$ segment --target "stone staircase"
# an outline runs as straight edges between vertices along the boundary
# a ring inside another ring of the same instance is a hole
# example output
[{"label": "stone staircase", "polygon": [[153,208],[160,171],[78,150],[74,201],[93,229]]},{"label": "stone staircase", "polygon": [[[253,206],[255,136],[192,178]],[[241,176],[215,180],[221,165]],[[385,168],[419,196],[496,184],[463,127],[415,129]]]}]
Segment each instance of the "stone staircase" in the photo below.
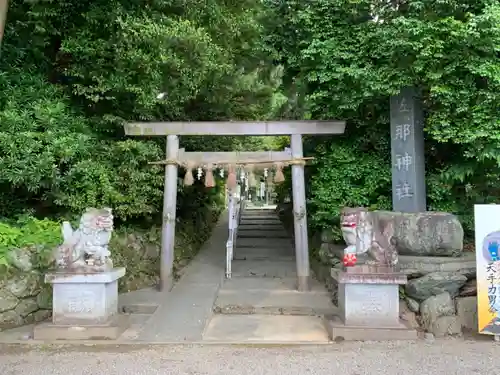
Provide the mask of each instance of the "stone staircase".
[{"label": "stone staircase", "polygon": [[247,334],[247,341],[294,341],[315,342],[328,340],[322,321],[322,316],[332,314],[336,311],[329,294],[323,286],[315,280],[311,281],[311,290],[307,292],[298,292],[296,288],[297,276],[293,241],[286,231],[274,210],[263,208],[254,208],[249,206],[242,213],[232,267],[232,278],[224,280],[214,304],[214,317],[207,327],[204,338],[206,340],[223,338],[228,341],[232,337],[236,340],[242,340]]}]

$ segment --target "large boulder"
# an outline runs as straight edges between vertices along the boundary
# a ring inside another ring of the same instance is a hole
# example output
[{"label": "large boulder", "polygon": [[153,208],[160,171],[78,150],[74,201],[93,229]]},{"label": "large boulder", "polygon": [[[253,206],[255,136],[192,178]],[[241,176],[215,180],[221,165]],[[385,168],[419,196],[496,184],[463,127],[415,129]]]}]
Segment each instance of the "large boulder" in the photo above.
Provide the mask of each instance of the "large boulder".
[{"label": "large boulder", "polygon": [[38,305],[36,301],[36,296],[35,298],[31,297],[32,298],[26,298],[21,300],[14,310],[19,315],[23,318],[25,318],[32,313],[38,310],[39,310]]},{"label": "large boulder", "polygon": [[330,244],[335,243],[335,238],[333,230],[330,228],[331,229],[325,229],[320,232],[321,243],[326,243]]},{"label": "large boulder", "polygon": [[26,248],[17,248],[19,249],[14,249],[7,253],[7,259],[9,263],[18,269],[22,271],[28,272],[33,269],[32,258],[32,254],[30,250]]},{"label": "large boulder", "polygon": [[37,294],[36,300],[38,307],[41,309],[51,310],[52,308],[52,288],[47,286],[44,286],[38,295]]},{"label": "large boulder", "polygon": [[424,328],[428,331],[432,332],[431,329],[433,325],[437,320],[439,318],[445,316],[451,316],[455,315],[455,306],[452,298],[449,293],[445,292],[438,295],[430,297],[421,303],[420,307],[421,321]]},{"label": "large boulder", "polygon": [[457,316],[441,316],[433,323],[429,331],[433,333],[435,337],[440,338],[447,336],[454,336],[462,334],[462,329],[460,321]]},{"label": "large boulder", "polygon": [[11,328],[17,327],[23,325],[25,322],[23,318],[14,310],[11,310],[0,313],[0,331]]},{"label": "large boulder", "polygon": [[455,314],[455,305],[449,293],[445,292],[435,296],[432,296],[427,299],[420,305],[421,319],[423,327],[427,332],[431,332],[436,337],[443,337],[449,335],[460,335],[462,332],[462,327],[459,319]]},{"label": "large boulder", "polygon": [[465,285],[467,278],[463,275],[451,272],[434,272],[416,279],[409,280],[405,288],[406,295],[418,301],[422,301],[432,296],[447,292],[453,297],[455,297],[459,294],[459,290]]},{"label": "large boulder", "polygon": [[21,298],[36,296],[40,290],[41,282],[41,276],[38,272],[26,272],[28,273],[17,274],[5,281],[5,289],[16,297]]},{"label": "large boulder", "polygon": [[19,299],[16,297],[11,293],[5,289],[4,288],[0,288],[0,313],[1,313],[14,309],[19,303]]},{"label": "large boulder", "polygon": [[396,246],[398,253],[402,255],[435,256],[459,256],[463,250],[463,240],[464,234],[463,229],[457,217],[452,214],[441,212],[406,213],[386,211],[373,211],[379,218],[385,220],[392,220],[394,223]]}]

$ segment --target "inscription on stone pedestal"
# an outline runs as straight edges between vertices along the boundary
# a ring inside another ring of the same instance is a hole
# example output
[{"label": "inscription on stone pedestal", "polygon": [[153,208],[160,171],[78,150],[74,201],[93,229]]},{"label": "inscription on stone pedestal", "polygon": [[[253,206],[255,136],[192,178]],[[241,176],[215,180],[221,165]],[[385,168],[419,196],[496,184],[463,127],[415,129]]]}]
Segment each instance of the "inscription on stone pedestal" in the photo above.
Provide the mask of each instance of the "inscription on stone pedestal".
[{"label": "inscription on stone pedestal", "polygon": [[65,288],[63,298],[66,300],[65,309],[66,312],[72,314],[87,314],[91,313],[95,310],[97,297],[94,291],[87,290],[83,290],[80,288],[76,287],[74,288]]},{"label": "inscription on stone pedestal", "polygon": [[416,96],[416,91],[412,88],[404,88],[400,94],[391,98],[391,148],[392,170],[393,210],[403,212],[421,212],[426,210],[426,204],[424,154],[423,116],[419,100]]},{"label": "inscription on stone pedestal", "polygon": [[368,286],[360,285],[353,285],[348,292],[352,293],[346,297],[351,301],[355,300],[360,302],[356,306],[356,314],[361,316],[365,315],[368,317],[373,317],[373,313],[377,315],[383,312],[383,307],[384,301],[388,301],[390,297],[384,290],[378,290],[375,294],[372,287]]},{"label": "inscription on stone pedestal", "polygon": [[360,284],[346,284],[344,296],[345,300],[343,306],[344,310],[345,324],[350,325],[370,326],[377,325],[395,325],[399,320],[399,306],[398,285]]},{"label": "inscription on stone pedestal", "polygon": [[382,313],[382,309],[381,302],[377,299],[370,293],[369,292],[365,299],[365,303],[363,306],[363,313],[367,315],[376,314]]}]

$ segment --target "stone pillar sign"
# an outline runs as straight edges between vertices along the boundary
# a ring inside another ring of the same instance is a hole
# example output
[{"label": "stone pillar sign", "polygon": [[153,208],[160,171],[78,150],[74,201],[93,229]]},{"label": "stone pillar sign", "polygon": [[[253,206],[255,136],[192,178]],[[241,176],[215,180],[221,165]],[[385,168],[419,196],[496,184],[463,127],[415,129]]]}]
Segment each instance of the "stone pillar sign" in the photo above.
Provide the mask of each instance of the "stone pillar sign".
[{"label": "stone pillar sign", "polygon": [[399,95],[391,97],[390,106],[391,151],[392,171],[392,190],[393,210],[400,212],[419,212],[426,211],[425,162],[424,154],[423,115],[419,99],[414,88],[403,88]]}]

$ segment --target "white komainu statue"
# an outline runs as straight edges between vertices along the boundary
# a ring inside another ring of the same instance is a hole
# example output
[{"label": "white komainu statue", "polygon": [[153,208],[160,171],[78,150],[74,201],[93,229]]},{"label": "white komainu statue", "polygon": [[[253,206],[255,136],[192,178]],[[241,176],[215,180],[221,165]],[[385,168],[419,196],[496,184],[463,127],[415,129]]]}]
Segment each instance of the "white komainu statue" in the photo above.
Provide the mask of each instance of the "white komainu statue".
[{"label": "white komainu statue", "polygon": [[96,209],[90,208],[82,215],[78,229],[74,230],[69,222],[63,222],[62,226],[63,244],[58,247],[54,256],[57,267],[60,271],[73,272],[102,272],[111,270],[113,265],[108,248],[113,229],[113,217],[111,208]]}]

